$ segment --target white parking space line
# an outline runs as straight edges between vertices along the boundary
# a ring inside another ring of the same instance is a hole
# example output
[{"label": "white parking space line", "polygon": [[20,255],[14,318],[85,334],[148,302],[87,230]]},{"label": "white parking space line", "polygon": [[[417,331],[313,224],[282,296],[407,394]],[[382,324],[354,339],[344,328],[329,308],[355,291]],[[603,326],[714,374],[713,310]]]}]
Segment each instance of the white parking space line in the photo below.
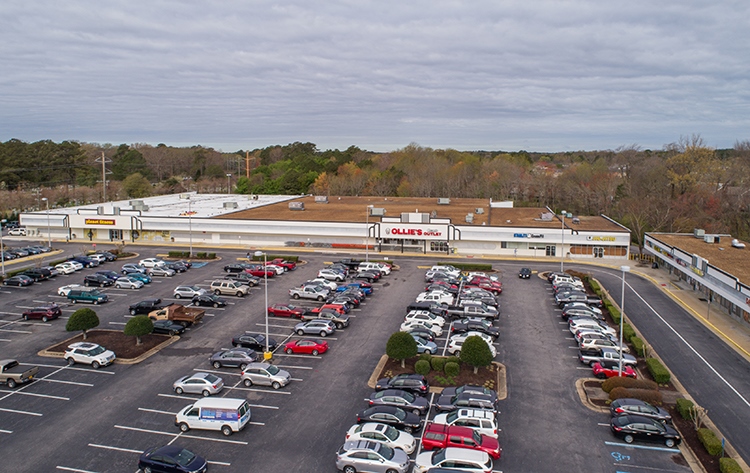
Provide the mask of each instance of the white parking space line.
[{"label": "white parking space line", "polygon": [[258,408],[276,410],[280,409],[279,408],[278,406],[271,406],[255,404],[249,404],[251,407]]},{"label": "white parking space line", "polygon": [[0,429],[0,433],[11,434],[13,433],[13,431],[5,430],[4,429]]},{"label": "white parking space line", "polygon": [[224,389],[231,390],[235,390],[255,392],[260,392],[262,393],[273,394],[290,395],[291,393],[286,391],[266,389],[247,388],[243,387],[226,387],[226,385]]},{"label": "white parking space line", "polygon": [[241,372],[230,372],[214,370],[208,370],[204,369],[194,368],[194,371],[218,374],[229,376],[241,376]]},{"label": "white parking space line", "polygon": [[280,364],[279,365],[275,365],[280,368],[295,369],[311,370],[315,368],[312,367],[304,366],[284,365]]},{"label": "white parking space line", "polygon": [[642,445],[631,444],[616,442],[604,441],[605,445],[620,447],[634,448],[639,449],[659,451],[667,452],[672,453],[680,453],[680,449],[676,448],[659,447]]},{"label": "white parking space line", "polygon": [[610,424],[608,423],[597,423],[598,426],[609,427],[610,427]]},{"label": "white parking space line", "polygon": [[79,368],[73,367],[66,365],[59,365],[39,364],[23,363],[19,363],[19,365],[26,366],[35,366],[53,368],[64,368],[70,370],[83,371],[92,373],[107,374],[114,375],[115,372],[101,370],[101,369],[97,370],[89,368]]},{"label": "white parking space line", "polygon": [[309,355],[301,354],[288,354],[281,352],[275,354],[280,357],[294,358],[321,359],[322,359],[322,356]]},{"label": "white parking space line", "polygon": [[158,393],[160,394],[156,394],[160,397],[164,397],[176,399],[180,399],[197,401],[200,398],[172,394],[168,394]]},{"label": "white parking space line", "polygon": [[69,381],[61,380],[49,379],[41,378],[37,381],[44,381],[54,383],[56,383],[74,385],[80,386],[93,387],[94,385],[89,383],[85,383]]},{"label": "white parking space line", "polygon": [[10,409],[0,408],[0,411],[5,412],[15,413],[19,414],[35,416],[43,416],[43,414],[39,413],[26,411],[16,410]]},{"label": "white parking space line", "polygon": [[123,326],[127,324],[123,322],[122,322],[109,322],[110,325],[121,325]]},{"label": "white parking space line", "polygon": [[130,453],[134,453],[139,454],[143,453],[143,451],[123,448],[98,444],[95,444],[89,443],[88,446],[92,447],[105,449]]},{"label": "white parking space line", "polygon": [[305,381],[301,378],[289,378],[294,381],[300,382]]},{"label": "white parking space line", "polygon": [[178,413],[173,412],[157,410],[153,409],[143,408],[138,408],[139,411],[155,413],[169,415],[175,416]]},{"label": "white parking space line", "polygon": [[0,342],[10,342],[13,340],[9,339],[0,339]]},{"label": "white parking space line", "polygon": [[207,459],[207,463],[209,464],[221,466],[231,466],[231,463],[214,461],[208,461]]},{"label": "white parking space line", "polygon": [[1,329],[0,327],[0,332],[16,333],[29,334],[34,333],[30,331],[17,330],[7,329]]},{"label": "white parking space line", "polygon": [[0,393],[14,393],[20,395],[39,397],[51,399],[55,399],[68,401],[71,398],[49,395],[42,394],[36,393],[31,393],[23,391],[0,390]]},{"label": "white parking space line", "polygon": [[93,471],[74,468],[62,466],[58,465],[57,467],[56,465],[56,469],[60,470],[76,472],[77,473],[99,473]]},{"label": "white parking space line", "polygon": [[223,439],[217,439],[185,434],[181,432],[177,433],[173,432],[168,432],[144,429],[126,426],[116,425],[113,427],[120,429],[153,434],[177,437],[190,438],[209,441],[242,445],[247,445],[249,442],[231,440]]}]

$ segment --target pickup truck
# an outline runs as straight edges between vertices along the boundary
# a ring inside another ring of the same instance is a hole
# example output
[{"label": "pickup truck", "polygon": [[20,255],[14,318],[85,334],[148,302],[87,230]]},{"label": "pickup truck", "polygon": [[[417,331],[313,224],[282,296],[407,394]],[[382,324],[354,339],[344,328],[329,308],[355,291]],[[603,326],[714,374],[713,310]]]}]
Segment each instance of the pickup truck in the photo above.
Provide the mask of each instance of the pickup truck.
[{"label": "pickup truck", "polygon": [[[604,348],[602,349],[583,349],[579,350],[579,360],[583,363],[591,366],[603,360],[612,360],[619,363],[620,353],[613,349]],[[635,366],[637,362],[636,358],[631,355],[623,353],[623,365]]]},{"label": "pickup truck", "polygon": [[205,310],[193,307],[188,307],[178,304],[172,304],[170,305],[153,311],[148,314],[148,317],[152,320],[169,320],[182,325],[185,327],[192,325],[200,321],[205,314]]},{"label": "pickup truck", "polygon": [[289,290],[289,294],[292,298],[297,299],[303,298],[306,299],[316,300],[321,302],[328,298],[330,291],[320,286],[303,286],[301,287],[293,288]]},{"label": "pickup truck", "polygon": [[447,307],[447,315],[454,318],[473,317],[480,317],[490,319],[496,319],[500,316],[497,310],[492,310],[491,306],[474,305],[456,306],[452,305]]},{"label": "pickup truck", "polygon": [[357,270],[360,264],[364,262],[363,260],[354,259],[346,258],[347,259],[342,259],[336,262],[346,266],[351,270]]},{"label": "pickup truck", "polygon": [[18,361],[10,359],[0,360],[0,384],[6,384],[10,389],[14,388],[18,385],[30,382],[38,372],[39,368],[36,366],[26,369],[25,369],[19,365]]}]

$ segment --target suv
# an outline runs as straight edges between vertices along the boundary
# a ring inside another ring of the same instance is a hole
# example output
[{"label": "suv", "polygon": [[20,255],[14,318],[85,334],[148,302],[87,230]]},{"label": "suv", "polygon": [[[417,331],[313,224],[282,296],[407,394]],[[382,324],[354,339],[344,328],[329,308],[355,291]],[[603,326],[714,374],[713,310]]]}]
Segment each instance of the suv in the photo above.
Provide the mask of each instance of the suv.
[{"label": "suv", "polygon": [[115,353],[106,349],[100,345],[94,343],[84,342],[70,344],[64,354],[64,358],[69,366],[77,363],[90,364],[95,370],[102,366],[106,366],[113,363],[116,358]]},{"label": "suv", "polygon": [[453,395],[441,395],[435,404],[437,411],[442,412],[453,411],[462,408],[484,409],[497,412],[497,397],[495,396],[482,394],[474,392],[463,392]]},{"label": "suv", "polygon": [[291,379],[290,373],[268,363],[249,363],[243,371],[241,379],[245,386],[249,387],[254,384],[272,386],[275,390],[287,385]]},{"label": "suv", "polygon": [[235,281],[227,280],[216,280],[211,283],[210,288],[216,295],[235,295],[238,297],[242,297],[248,294],[249,290],[249,286],[240,283]]},{"label": "suv", "polygon": [[155,298],[153,299],[148,299],[144,300],[132,305],[130,305],[129,310],[130,315],[145,314],[163,307],[161,298]]},{"label": "suv", "polygon": [[382,443],[373,441],[363,440],[357,440],[353,441],[347,441],[338,449],[336,457],[336,465],[338,470],[342,470],[346,472],[364,471],[381,472],[405,473],[409,470],[410,463],[408,455],[402,450],[397,448],[392,448]]},{"label": "suv", "polygon": [[27,310],[23,312],[22,316],[24,320],[35,319],[40,319],[44,322],[57,318],[61,315],[61,311],[60,307],[55,304],[49,306],[37,307]]},{"label": "suv", "polygon": [[494,438],[498,438],[498,426],[495,414],[491,411],[475,409],[460,409],[449,413],[437,414],[433,420],[434,423],[441,424],[469,427],[476,430],[480,433]]},{"label": "suv", "polygon": [[100,303],[107,302],[108,298],[107,294],[102,293],[97,290],[89,290],[73,289],[68,292],[67,297],[70,302],[74,304],[78,302],[90,302],[96,305]]},{"label": "suv", "polygon": [[47,270],[40,268],[31,268],[19,273],[19,274],[28,276],[36,282],[49,279],[51,272]]},{"label": "suv", "polygon": [[207,293],[206,289],[195,286],[178,286],[174,289],[173,294],[174,298],[178,299],[183,298],[187,298],[191,299],[196,296],[203,295]]},{"label": "suv", "polygon": [[375,389],[378,391],[388,389],[399,389],[425,396],[429,391],[429,384],[427,380],[423,375],[415,374],[402,374],[389,378],[385,378],[378,380]]}]

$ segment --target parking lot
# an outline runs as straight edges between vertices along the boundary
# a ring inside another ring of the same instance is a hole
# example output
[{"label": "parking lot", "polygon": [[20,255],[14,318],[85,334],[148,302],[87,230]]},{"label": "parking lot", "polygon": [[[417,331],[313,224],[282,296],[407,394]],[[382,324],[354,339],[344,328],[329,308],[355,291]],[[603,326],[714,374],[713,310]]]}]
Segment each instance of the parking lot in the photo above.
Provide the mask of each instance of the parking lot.
[{"label": "parking lot", "polygon": [[[63,330],[67,317],[80,306],[71,306],[55,292],[59,286],[79,282],[91,269],[30,286],[0,288],[5,303],[0,314],[0,358],[17,358],[20,362],[40,366],[39,380],[20,388],[0,390],[0,450],[6,463],[21,471],[135,472],[139,454],[148,447],[172,443],[181,445],[207,458],[212,471],[275,471],[334,472],[335,453],[371,392],[366,383],[385,348],[386,340],[402,323],[406,305],[424,288],[424,268],[434,261],[403,258],[396,261],[400,268],[374,285],[374,293],[358,308],[352,310],[350,326],[326,338],[331,350],[321,355],[288,355],[277,349],[273,363],[292,374],[292,383],[281,389],[241,385],[239,368],[213,369],[208,359],[214,352],[231,347],[231,338],[244,332],[265,333],[264,285],[252,288],[246,298],[227,296],[226,308],[207,308],[204,321],[186,332],[182,339],[136,365],[116,364],[97,370],[81,365],[68,367],[62,359],[36,356],[38,351],[71,336]],[[574,385],[577,378],[590,376],[590,369],[578,362],[572,338],[561,321],[546,281],[535,276],[527,280],[517,279],[518,263],[496,263],[503,285],[496,359],[507,367],[508,398],[501,402],[499,421],[503,458],[496,463],[497,472],[596,471],[624,472],[689,471],[681,462],[678,450],[645,445],[626,445],[610,434],[607,415],[594,412],[580,404]],[[252,409],[251,425],[227,438],[219,432],[193,430],[183,433],[173,424],[175,413],[199,399],[199,395],[176,394],[171,387],[176,378],[197,372],[210,372],[224,379],[225,387],[220,396],[246,398]],[[214,278],[223,277],[222,267],[245,254],[224,250],[221,261],[209,263],[170,278],[161,277],[140,290],[105,289],[111,302],[92,307],[101,319],[100,328],[121,330],[129,318],[128,305],[150,297],[158,297],[167,303],[187,301],[172,298],[172,290],[180,283],[207,287]],[[291,302],[287,290],[314,276],[332,256],[306,254],[307,265],[268,280],[268,304]],[[52,302],[62,305],[63,318],[45,323],[19,319],[24,309]],[[270,316],[267,332],[281,345],[299,337],[291,332],[298,320]],[[102,268],[118,270],[123,261],[105,264]],[[314,302],[294,301],[296,305],[314,306]],[[445,337],[435,342],[444,347]]]}]

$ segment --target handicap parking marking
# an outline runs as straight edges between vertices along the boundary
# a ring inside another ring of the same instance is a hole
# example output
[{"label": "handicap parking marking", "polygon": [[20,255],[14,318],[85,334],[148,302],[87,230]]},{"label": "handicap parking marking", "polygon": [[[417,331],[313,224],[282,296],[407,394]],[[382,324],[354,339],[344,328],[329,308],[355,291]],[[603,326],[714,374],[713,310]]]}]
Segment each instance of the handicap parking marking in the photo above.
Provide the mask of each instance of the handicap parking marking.
[{"label": "handicap parking marking", "polygon": [[44,415],[41,413],[17,410],[2,408],[0,408],[0,411],[25,415],[35,416],[40,417]]},{"label": "handicap parking marking", "polygon": [[227,443],[241,445],[248,445],[248,442],[235,440],[222,439],[218,439],[187,434],[181,432],[170,432],[137,428],[128,426],[116,425],[114,427],[119,429],[138,432],[175,437],[175,439],[182,437],[223,443]]},{"label": "handicap parking marking", "polygon": [[681,453],[681,451],[677,448],[660,447],[652,446],[641,445],[622,443],[616,442],[604,441],[605,445],[612,446],[630,448],[647,450],[656,451],[661,451],[671,453]]},{"label": "handicap parking marking", "polygon": [[37,393],[32,393],[24,391],[19,391],[1,390],[0,388],[0,393],[5,393],[23,395],[27,396],[40,397],[44,398],[62,400],[69,401],[71,398],[58,396],[48,395]]}]

